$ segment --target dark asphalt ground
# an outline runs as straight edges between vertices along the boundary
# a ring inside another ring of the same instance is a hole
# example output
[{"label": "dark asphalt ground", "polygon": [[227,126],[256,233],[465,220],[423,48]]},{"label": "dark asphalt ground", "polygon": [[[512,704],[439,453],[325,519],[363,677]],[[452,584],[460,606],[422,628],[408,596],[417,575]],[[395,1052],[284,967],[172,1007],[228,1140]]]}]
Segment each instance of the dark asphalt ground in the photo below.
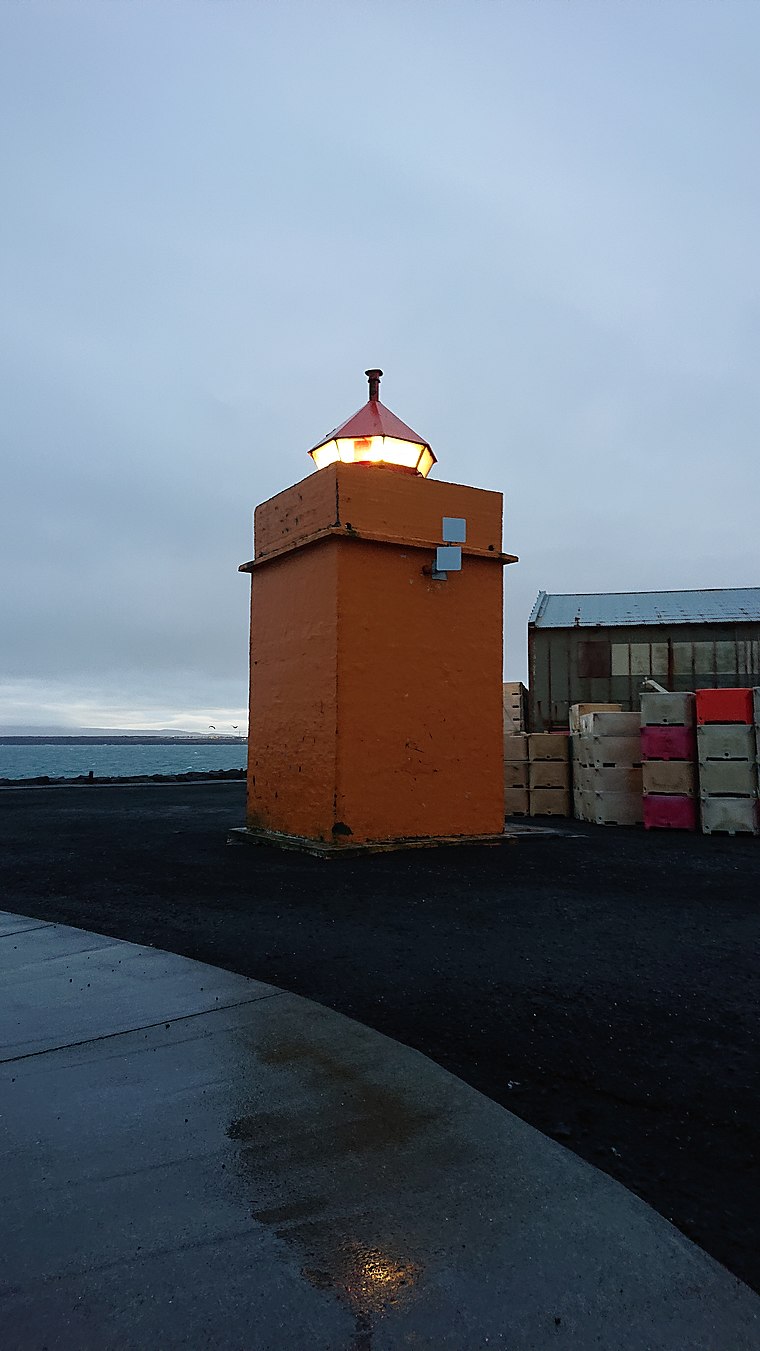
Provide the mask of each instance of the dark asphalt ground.
[{"label": "dark asphalt ground", "polygon": [[165,948],[273,983],[341,1011],[421,1051],[630,1187],[744,1280],[760,1290],[759,1109],[757,938],[760,921],[760,841],[570,825],[567,835],[493,847],[448,848],[325,861],[272,849],[226,845],[226,828],[243,819],[244,784],[225,783],[31,788],[0,791],[0,907]]}]

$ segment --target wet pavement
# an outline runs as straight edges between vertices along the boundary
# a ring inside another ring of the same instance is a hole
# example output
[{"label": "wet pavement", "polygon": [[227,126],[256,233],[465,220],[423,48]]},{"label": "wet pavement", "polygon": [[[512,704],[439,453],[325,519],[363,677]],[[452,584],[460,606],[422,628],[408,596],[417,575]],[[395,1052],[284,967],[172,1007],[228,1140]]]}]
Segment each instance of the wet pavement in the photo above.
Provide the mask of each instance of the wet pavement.
[{"label": "wet pavement", "polygon": [[392,1351],[398,1348],[540,1351],[547,1347],[640,1351],[760,1347],[760,1300],[631,1193],[416,1052],[319,1005],[259,982],[163,952],[5,914],[0,917],[0,1230],[2,1351],[143,1351],[146,1347],[265,1351]]}]

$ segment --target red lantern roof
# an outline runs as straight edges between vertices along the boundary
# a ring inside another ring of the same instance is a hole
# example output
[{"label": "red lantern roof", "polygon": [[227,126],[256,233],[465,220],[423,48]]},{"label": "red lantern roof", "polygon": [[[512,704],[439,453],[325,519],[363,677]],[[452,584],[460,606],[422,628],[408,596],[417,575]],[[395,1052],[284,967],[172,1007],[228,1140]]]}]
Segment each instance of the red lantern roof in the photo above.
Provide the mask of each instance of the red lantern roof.
[{"label": "red lantern roof", "polygon": [[330,442],[345,439],[361,440],[376,437],[387,437],[411,443],[425,449],[435,464],[435,457],[426,439],[417,433],[379,401],[379,388],[382,370],[372,369],[365,372],[369,382],[369,398],[366,404],[343,423],[324,437],[309,451],[310,455]]}]

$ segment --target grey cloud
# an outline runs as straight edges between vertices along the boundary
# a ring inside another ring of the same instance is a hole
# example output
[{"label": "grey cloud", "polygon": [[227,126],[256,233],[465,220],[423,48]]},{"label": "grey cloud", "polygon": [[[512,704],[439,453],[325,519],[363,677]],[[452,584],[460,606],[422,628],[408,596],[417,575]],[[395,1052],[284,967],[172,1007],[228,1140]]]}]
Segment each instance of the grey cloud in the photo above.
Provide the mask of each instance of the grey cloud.
[{"label": "grey cloud", "polygon": [[362,402],[364,366],[383,365],[386,402],[432,441],[442,476],[505,491],[506,546],[523,560],[507,572],[507,675],[525,677],[525,622],[536,591],[755,584],[760,277],[756,156],[760,116],[752,58],[760,37],[760,10],[736,0],[673,0],[661,7],[507,3],[208,5],[109,6],[88,1],[6,7],[0,81],[5,137],[0,160],[5,205],[0,221],[2,473],[0,488],[0,724],[23,704],[79,707],[153,713],[245,707],[248,582],[235,569],[250,554],[253,505],[310,472],[306,448]]}]

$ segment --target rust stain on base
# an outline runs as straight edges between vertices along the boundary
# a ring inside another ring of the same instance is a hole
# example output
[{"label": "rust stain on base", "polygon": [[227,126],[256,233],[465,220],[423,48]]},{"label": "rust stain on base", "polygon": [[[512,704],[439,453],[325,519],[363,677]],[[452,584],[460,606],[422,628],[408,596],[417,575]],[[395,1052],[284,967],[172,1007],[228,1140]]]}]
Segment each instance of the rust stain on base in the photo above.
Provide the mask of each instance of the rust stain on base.
[{"label": "rust stain on base", "polygon": [[514,845],[521,839],[526,838],[560,836],[562,832],[549,828],[525,826],[516,826],[498,834],[484,835],[436,837],[419,837],[357,843],[339,844],[286,834],[275,831],[242,827],[230,828],[227,843],[270,846],[303,852],[322,858],[347,857],[396,851],[405,849],[430,848],[473,845],[488,846]]}]

